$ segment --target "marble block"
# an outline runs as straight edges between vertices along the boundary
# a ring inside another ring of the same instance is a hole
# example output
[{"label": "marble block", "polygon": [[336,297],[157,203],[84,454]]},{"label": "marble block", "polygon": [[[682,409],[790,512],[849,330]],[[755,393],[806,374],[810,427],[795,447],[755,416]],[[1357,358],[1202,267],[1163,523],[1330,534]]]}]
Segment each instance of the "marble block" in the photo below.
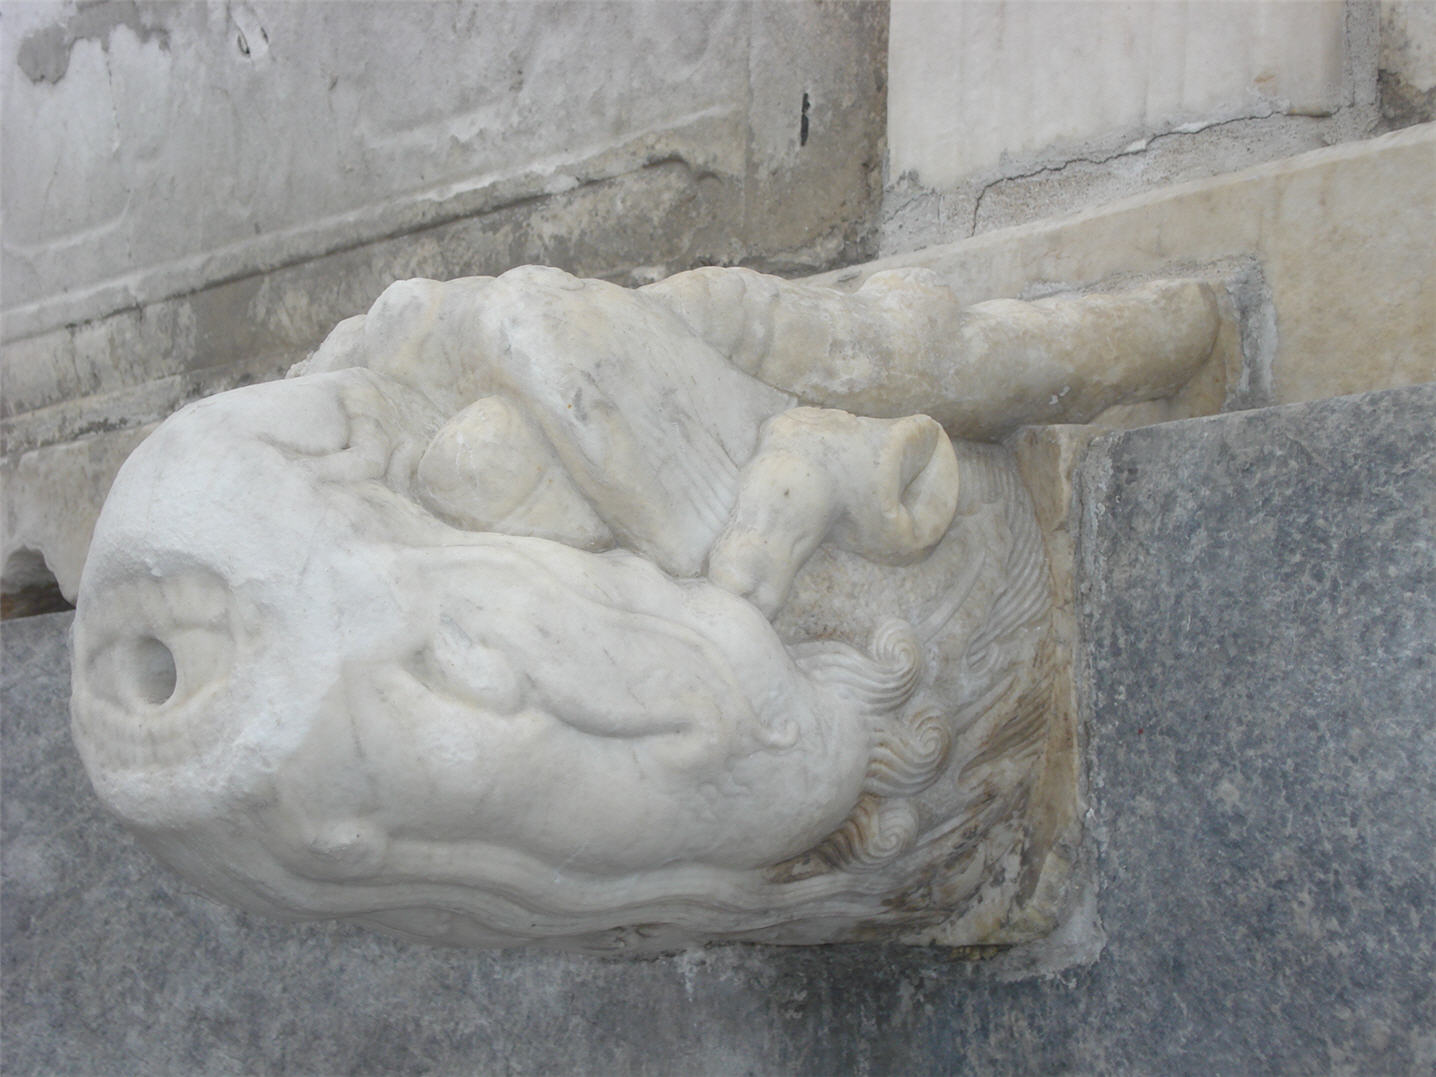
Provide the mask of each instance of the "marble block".
[{"label": "marble block", "polygon": [[977,175],[987,180],[1005,166],[1074,155],[1125,136],[1129,139],[1194,129],[1250,116],[1280,114],[1328,115],[1342,106],[1345,10],[1330,0],[1300,5],[1252,2],[1239,5],[1038,5],[1000,0],[980,4],[896,2],[891,6],[890,175],[912,175],[930,188],[948,189]]}]

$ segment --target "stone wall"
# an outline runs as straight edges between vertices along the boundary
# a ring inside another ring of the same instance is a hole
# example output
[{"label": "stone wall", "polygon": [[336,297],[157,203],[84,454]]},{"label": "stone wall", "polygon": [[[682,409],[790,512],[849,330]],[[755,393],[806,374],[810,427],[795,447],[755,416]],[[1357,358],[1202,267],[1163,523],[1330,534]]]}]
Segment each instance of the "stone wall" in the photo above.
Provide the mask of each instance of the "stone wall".
[{"label": "stone wall", "polygon": [[899,253],[1089,206],[1183,180],[1202,178],[1434,118],[1436,26],[1429,3],[1302,0],[1286,3],[1030,3],[1020,0],[949,4],[894,0],[892,7],[888,128],[889,156],[881,241],[883,254]]},{"label": "stone wall", "polygon": [[1394,127],[1436,120],[1436,4],[1382,0],[1380,7],[1380,26],[1378,74],[1378,91],[1383,119]]},{"label": "stone wall", "polygon": [[[6,155],[7,230],[4,244],[7,328],[29,335],[275,269],[534,201],[554,200],[545,214],[519,213],[479,231],[488,249],[407,252],[410,261],[503,266],[525,258],[563,263],[577,272],[644,278],[711,261],[740,259],[772,268],[811,269],[865,252],[871,169],[878,163],[885,28],[880,7],[766,9],[731,3],[676,8],[660,4],[260,4],[218,5],[119,3],[6,11],[6,141],[26,151]],[[642,175],[639,201],[575,199],[576,192]]]}]

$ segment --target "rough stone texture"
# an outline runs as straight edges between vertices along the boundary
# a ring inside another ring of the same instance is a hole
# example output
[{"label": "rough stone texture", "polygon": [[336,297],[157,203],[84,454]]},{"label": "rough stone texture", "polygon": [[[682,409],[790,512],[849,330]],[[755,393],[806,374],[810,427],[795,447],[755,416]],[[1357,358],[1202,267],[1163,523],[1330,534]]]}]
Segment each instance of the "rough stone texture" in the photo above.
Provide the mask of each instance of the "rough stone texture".
[{"label": "rough stone texture", "polygon": [[1223,278],[1242,317],[1246,368],[1230,392],[1228,407],[1306,401],[1436,379],[1436,251],[1431,242],[1431,222],[1436,219],[1436,125],[1426,124],[1368,140],[1316,151],[1212,179],[1181,184],[1067,217],[1003,230],[818,276],[813,282],[855,285],[880,270],[902,266],[926,266],[944,276],[964,303],[1011,295],[1032,296],[1137,274],[1210,275]]},{"label": "rough stone texture", "polygon": [[[1428,386],[1142,429],[1099,441],[1084,465],[1083,604],[1091,666],[1097,771],[1092,796],[1104,806],[1108,929],[1123,921],[1152,941],[1148,970],[1186,981],[1175,1038],[1205,1027],[1211,1071],[1248,1069],[1236,1060],[1261,1056],[1269,1072],[1423,1072],[1436,1062],[1436,857],[1436,501],[1436,386]],[[1130,908],[1147,880],[1165,879]],[[1155,996],[1133,1016],[1159,1009]]]},{"label": "rough stone texture", "polygon": [[392,942],[351,928],[267,925],[202,900],[144,856],[94,804],[67,736],[66,614],[4,626],[4,1066],[6,1073],[785,1073],[1425,1073],[1436,1063],[1436,863],[1436,729],[1429,702],[1436,693],[1436,443],[1436,388],[1424,387],[1141,429],[1098,439],[1084,467],[1088,528],[1080,543],[1095,706],[1091,735],[1094,834],[1107,945],[1096,962],[1041,979],[1006,980],[1002,960],[973,966],[924,949],[724,947],[636,964],[523,953],[461,954]]},{"label": "rough stone texture", "polygon": [[1380,43],[1378,81],[1383,119],[1390,125],[1399,126],[1436,120],[1436,4],[1403,0],[1382,0],[1380,7]]}]

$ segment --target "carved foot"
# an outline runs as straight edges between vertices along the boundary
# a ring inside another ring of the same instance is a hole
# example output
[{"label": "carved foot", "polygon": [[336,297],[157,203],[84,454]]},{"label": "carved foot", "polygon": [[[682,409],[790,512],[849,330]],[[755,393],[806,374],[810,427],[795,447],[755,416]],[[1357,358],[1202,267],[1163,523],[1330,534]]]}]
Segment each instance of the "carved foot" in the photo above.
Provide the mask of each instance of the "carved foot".
[{"label": "carved foot", "polygon": [[894,565],[909,564],[924,557],[946,532],[956,509],[959,483],[958,465],[950,440],[936,421],[922,414],[896,419],[871,419],[829,409],[799,408],[780,414],[765,425],[758,450],[741,475],[736,508],[710,554],[708,575],[717,585],[749,599],[771,618],[783,604],[798,571],[824,540],[874,561]]}]

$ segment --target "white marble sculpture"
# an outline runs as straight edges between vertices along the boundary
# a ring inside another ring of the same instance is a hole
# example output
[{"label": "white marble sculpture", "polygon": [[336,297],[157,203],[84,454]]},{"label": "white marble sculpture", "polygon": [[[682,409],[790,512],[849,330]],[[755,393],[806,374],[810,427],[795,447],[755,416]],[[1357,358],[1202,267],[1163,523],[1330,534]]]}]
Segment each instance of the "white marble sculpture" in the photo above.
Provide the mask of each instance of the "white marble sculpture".
[{"label": "white marble sculpture", "polygon": [[153,852],[214,896],[275,917],[350,917],[406,935],[459,944],[655,950],[713,938],[798,942],[897,937],[975,944],[1011,941],[1028,930],[1074,791],[1051,788],[1052,744],[1072,731],[1053,719],[1051,585],[1032,505],[999,438],[1021,424],[1088,419],[1113,403],[1163,396],[1183,384],[1211,353],[1218,315],[1205,285],[1166,281],[1117,295],[960,308],[937,278],[920,272],[881,273],[852,295],[735,270],[698,270],[635,291],[530,266],[493,278],[395,283],[366,315],[344,322],[289,378],[200,400],[169,419],[126,463],[105,505],[83,575],[74,632],[73,734],[100,797]]}]

